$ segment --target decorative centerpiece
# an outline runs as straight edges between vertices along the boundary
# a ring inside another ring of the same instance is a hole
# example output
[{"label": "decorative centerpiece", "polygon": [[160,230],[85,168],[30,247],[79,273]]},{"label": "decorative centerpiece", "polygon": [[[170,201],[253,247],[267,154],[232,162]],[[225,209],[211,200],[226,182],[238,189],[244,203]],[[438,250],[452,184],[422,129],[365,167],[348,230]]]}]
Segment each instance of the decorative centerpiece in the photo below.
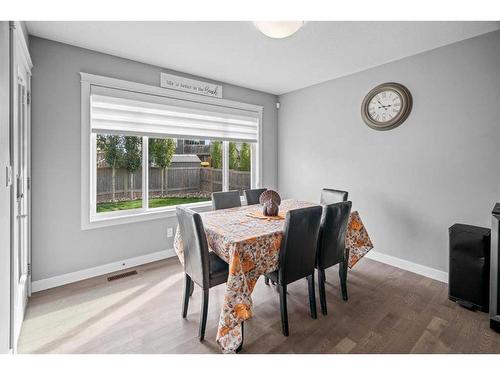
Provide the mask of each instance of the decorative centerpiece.
[{"label": "decorative centerpiece", "polygon": [[266,216],[278,216],[279,210],[279,206],[281,202],[281,198],[277,192],[272,190],[267,190],[260,195],[259,202],[263,207],[263,214]]}]

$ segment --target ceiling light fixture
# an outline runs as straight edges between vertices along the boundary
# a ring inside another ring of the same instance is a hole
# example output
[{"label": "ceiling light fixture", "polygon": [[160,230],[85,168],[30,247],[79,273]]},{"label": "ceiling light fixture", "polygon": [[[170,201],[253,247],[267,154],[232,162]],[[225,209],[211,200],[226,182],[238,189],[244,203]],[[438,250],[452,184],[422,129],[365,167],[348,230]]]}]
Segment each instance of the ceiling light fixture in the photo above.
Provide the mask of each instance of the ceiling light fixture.
[{"label": "ceiling light fixture", "polygon": [[254,21],[254,24],[257,29],[267,36],[271,38],[285,38],[292,35],[300,29],[304,25],[305,21]]}]

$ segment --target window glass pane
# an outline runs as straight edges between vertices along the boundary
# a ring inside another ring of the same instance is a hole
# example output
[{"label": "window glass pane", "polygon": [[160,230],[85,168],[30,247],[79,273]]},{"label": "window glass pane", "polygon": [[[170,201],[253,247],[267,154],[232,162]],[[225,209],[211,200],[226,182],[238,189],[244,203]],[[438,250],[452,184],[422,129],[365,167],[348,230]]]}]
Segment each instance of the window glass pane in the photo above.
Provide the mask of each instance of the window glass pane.
[{"label": "window glass pane", "polygon": [[212,155],[213,145],[207,140],[191,140],[168,138],[149,138],[149,188],[149,208],[155,208],[183,204],[200,202],[210,200],[210,195],[214,188],[221,190],[222,186],[222,175],[220,170],[219,185],[216,184],[212,166],[214,157]]},{"label": "window glass pane", "polygon": [[248,143],[241,143],[229,142],[229,190],[239,190],[241,195],[243,195],[243,190],[250,189],[251,187],[251,145]]},{"label": "window glass pane", "polygon": [[136,209],[142,207],[142,137],[101,134],[97,134],[96,145],[96,213],[122,210]]},{"label": "window glass pane", "polygon": [[213,192],[218,192],[223,190],[223,171],[222,167],[223,161],[223,143],[220,141],[210,141],[210,154],[206,161],[205,161],[201,176],[202,189],[210,194]]}]

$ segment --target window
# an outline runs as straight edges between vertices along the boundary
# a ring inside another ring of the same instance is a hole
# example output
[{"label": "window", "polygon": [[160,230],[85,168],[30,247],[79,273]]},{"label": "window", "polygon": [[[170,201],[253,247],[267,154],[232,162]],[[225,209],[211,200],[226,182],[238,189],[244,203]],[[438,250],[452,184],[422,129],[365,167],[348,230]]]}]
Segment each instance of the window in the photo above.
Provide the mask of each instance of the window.
[{"label": "window", "polygon": [[204,171],[214,171],[211,164],[210,141],[199,141],[169,138],[149,138],[148,142],[149,146],[148,154],[149,158],[149,208],[155,208],[183,204],[204,202],[210,200],[211,193],[215,191],[212,186],[207,185],[205,180],[208,174]]},{"label": "window", "polygon": [[251,144],[245,143],[229,142],[228,148],[229,170],[229,190],[239,190],[241,195],[243,195],[243,191],[251,188]]},{"label": "window", "polygon": [[212,192],[238,189],[242,195],[243,190],[259,186],[259,147],[262,107],[190,94],[180,93],[170,90],[82,73],[82,225],[84,229],[175,215],[175,206],[186,204],[194,207],[208,205]]},{"label": "window", "polygon": [[142,137],[105,134],[96,134],[96,213],[135,209],[142,207]]}]

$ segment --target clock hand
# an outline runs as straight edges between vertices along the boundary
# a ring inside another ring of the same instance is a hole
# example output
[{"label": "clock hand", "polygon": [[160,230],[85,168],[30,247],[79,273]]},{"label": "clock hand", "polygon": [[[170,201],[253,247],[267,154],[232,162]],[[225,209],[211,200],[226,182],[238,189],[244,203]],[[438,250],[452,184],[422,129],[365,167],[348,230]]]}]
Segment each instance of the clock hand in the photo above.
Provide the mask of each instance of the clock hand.
[{"label": "clock hand", "polygon": [[381,106],[377,108],[380,108],[378,109],[383,108],[387,111],[388,110],[386,109],[392,105],[386,105],[384,106],[378,99],[377,101],[380,105]]}]

